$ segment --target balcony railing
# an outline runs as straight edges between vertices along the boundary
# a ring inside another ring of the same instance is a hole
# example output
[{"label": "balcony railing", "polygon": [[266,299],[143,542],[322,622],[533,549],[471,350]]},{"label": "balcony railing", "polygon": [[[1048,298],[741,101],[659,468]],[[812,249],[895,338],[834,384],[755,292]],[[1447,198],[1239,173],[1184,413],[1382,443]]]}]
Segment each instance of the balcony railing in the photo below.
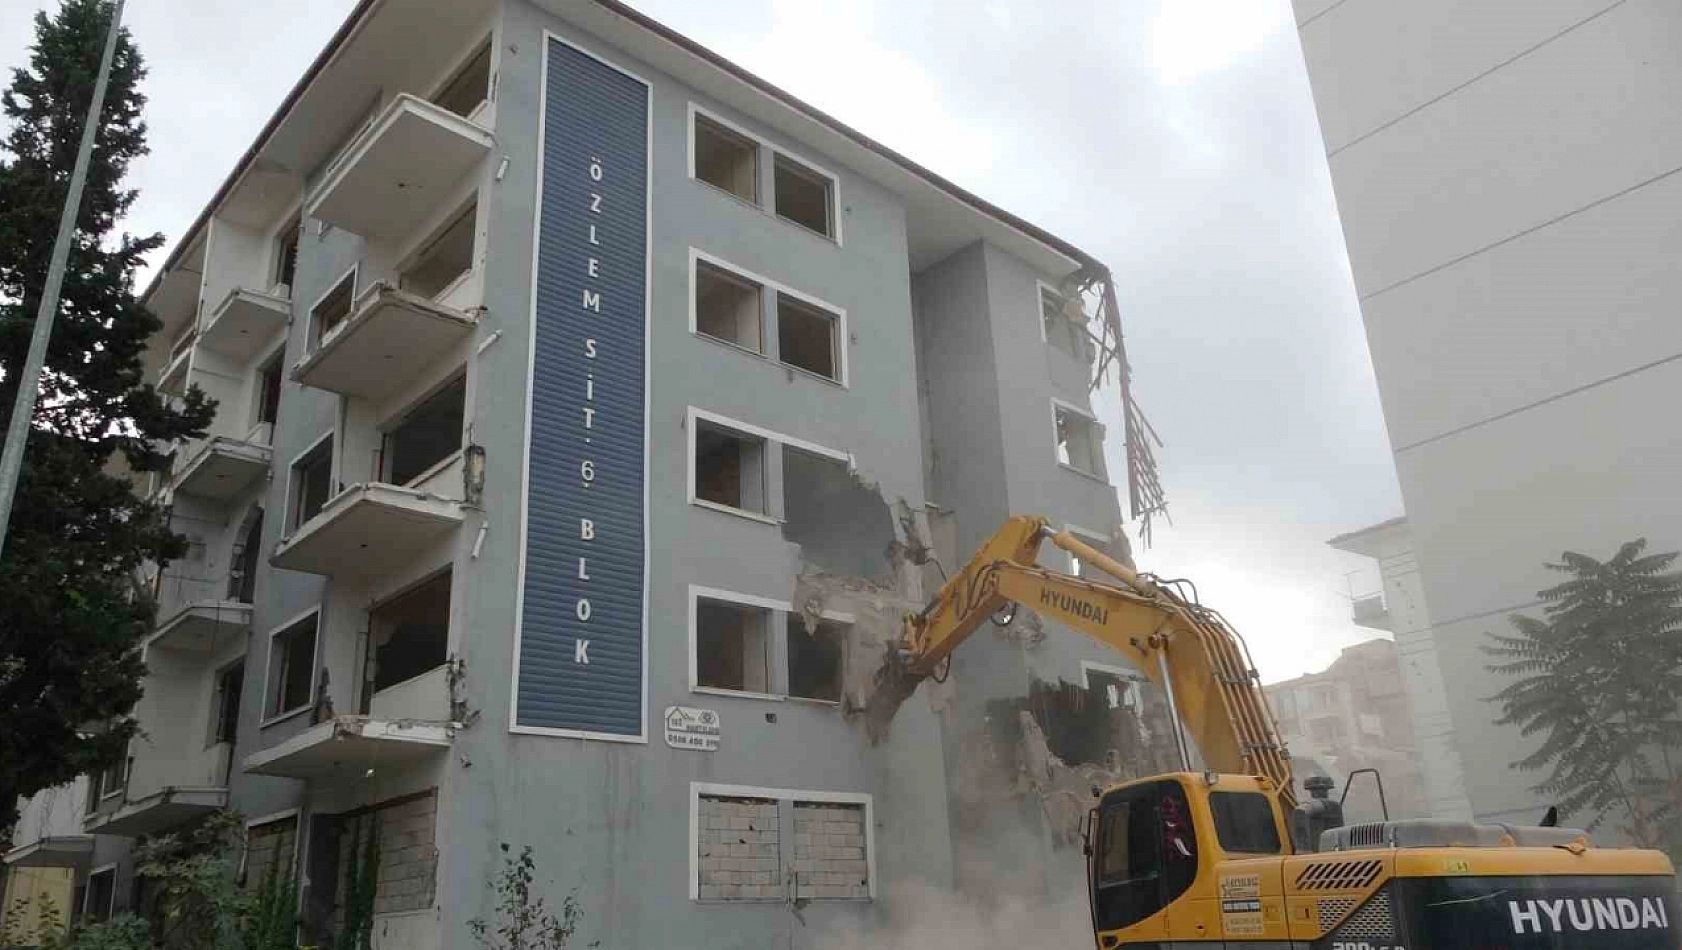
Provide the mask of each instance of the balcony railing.
[{"label": "balcony railing", "polygon": [[333,163],[308,203],[306,215],[371,239],[394,243],[408,237],[442,209],[456,184],[483,160],[494,145],[494,138],[488,130],[437,105],[403,93],[399,95]]}]

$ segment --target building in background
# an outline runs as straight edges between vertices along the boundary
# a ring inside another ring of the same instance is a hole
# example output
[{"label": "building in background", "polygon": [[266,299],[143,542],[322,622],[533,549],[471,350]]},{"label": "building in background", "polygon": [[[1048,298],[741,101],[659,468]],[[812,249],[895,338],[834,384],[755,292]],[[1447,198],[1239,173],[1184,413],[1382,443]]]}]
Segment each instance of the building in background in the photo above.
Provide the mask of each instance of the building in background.
[{"label": "building in background", "polygon": [[[209,436],[175,448],[173,469],[154,485],[192,549],[150,579],[161,603],[138,717],[144,734],[61,831],[26,821],[6,859],[18,868],[60,840],[134,842],[233,807],[248,819],[247,882],[282,867],[302,881],[305,943],[321,943],[340,909],[350,841],[372,822],[381,836],[375,946],[416,950],[466,944],[468,920],[490,913],[503,845],[532,848],[550,901],[577,890],[581,941],[610,946],[804,946],[831,927],[875,927],[897,886],[915,883],[980,895],[1071,893],[1085,875],[1078,832],[1091,782],[1161,771],[1174,744],[1162,703],[1114,653],[1032,617],[968,646],[931,702],[907,703],[880,744],[842,714],[870,685],[871,662],[928,586],[906,552],[931,549],[952,569],[1014,512],[1039,512],[1125,557],[1124,521],[1090,394],[1108,330],[1072,298],[1104,268],[1078,248],[983,201],[623,6],[606,0],[389,0],[360,3],[172,253],[145,299],[162,320],[149,371],[166,394],[200,386],[219,402]],[[82,913],[132,906],[132,860],[65,856]]]},{"label": "building in background", "polygon": [[1540,613],[1537,593],[1558,580],[1542,566],[1568,549],[1607,558],[1625,541],[1645,536],[1657,551],[1682,549],[1682,509],[1674,485],[1682,463],[1682,419],[1673,409],[1682,386],[1682,267],[1682,89],[1682,7],[1671,0],[1595,0],[1549,3],[1345,0],[1293,0],[1383,405],[1471,812],[1482,821],[1533,821],[1549,803],[1530,789],[1538,777],[1509,767],[1535,747],[1516,727],[1495,725],[1498,710],[1486,699],[1501,687],[1480,648],[1489,632],[1507,632],[1513,612]]},{"label": "building in background", "polygon": [[[1417,761],[1417,748],[1410,706],[1403,682],[1396,643],[1380,637],[1342,649],[1339,658],[1324,670],[1263,687],[1301,778],[1308,774],[1330,775],[1341,789],[1356,769],[1377,769],[1382,777],[1384,802],[1391,817],[1423,817],[1428,813]],[[1348,807],[1350,821],[1375,820],[1382,817],[1376,784],[1369,776],[1357,778],[1350,793]]]},{"label": "building in background", "polygon": [[1460,755],[1445,693],[1442,673],[1406,518],[1396,518],[1330,539],[1331,547],[1373,559],[1380,580],[1377,590],[1352,591],[1352,618],[1357,624],[1392,635],[1399,683],[1407,698],[1408,725],[1426,815],[1443,819],[1470,819],[1472,810],[1465,794]]}]

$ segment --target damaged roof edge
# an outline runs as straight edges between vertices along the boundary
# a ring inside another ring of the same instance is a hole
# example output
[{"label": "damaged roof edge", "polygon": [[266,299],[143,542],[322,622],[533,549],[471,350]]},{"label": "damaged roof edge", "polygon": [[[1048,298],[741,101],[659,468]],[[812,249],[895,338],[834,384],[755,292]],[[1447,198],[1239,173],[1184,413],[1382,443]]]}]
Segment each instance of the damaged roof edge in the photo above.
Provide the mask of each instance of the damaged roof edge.
[{"label": "damaged roof edge", "polygon": [[[601,8],[628,21],[715,68],[753,90],[767,96],[894,163],[979,212],[1076,261],[1081,267],[1108,271],[1100,261],[1073,244],[997,206],[774,85],[693,40],[616,0],[589,0]],[[290,91],[184,234],[154,276],[140,299],[147,300],[159,289],[164,274],[176,268],[184,253],[250,167],[307,89],[384,0],[360,0]]]}]

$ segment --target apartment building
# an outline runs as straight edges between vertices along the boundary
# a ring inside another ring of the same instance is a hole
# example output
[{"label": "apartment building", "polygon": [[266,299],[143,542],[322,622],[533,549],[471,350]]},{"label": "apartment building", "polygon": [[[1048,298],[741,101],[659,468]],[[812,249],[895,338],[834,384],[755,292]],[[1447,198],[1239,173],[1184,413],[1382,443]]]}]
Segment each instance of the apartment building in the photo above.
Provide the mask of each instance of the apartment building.
[{"label": "apartment building", "polygon": [[581,944],[624,947],[809,945],[836,928],[881,926],[900,887],[915,884],[985,896],[1072,886],[1085,872],[1077,841],[1083,780],[1165,768],[1172,743],[1162,704],[1116,656],[1032,616],[976,640],[874,743],[843,711],[899,615],[1013,512],[1039,512],[1125,557],[1124,519],[1089,393],[1103,343],[1071,280],[1104,272],[1079,248],[1005,213],[612,0],[370,0],[358,6],[170,256],[146,301],[164,321],[151,371],[167,393],[201,387],[220,402],[212,432],[178,449],[161,491],[193,549],[153,578],[161,606],[128,766],[93,780],[72,828],[20,833],[8,862],[50,852],[92,914],[133,902],[133,863],[102,852],[233,807],[249,821],[248,881],[279,865],[300,876],[306,944],[329,940],[354,827],[379,827],[378,946],[464,946],[468,920],[489,914],[503,846],[533,848],[543,895],[579,897]]},{"label": "apartment building", "polygon": [[1681,271],[1682,128],[1672,119],[1682,107],[1682,8],[1666,0],[1594,0],[1534,3],[1344,0],[1293,0],[1388,429],[1470,811],[1479,821],[1533,821],[1550,803],[1531,789],[1539,777],[1509,767],[1536,747],[1487,700],[1503,683],[1486,669],[1485,634],[1509,632],[1512,613],[1541,614],[1537,593],[1559,581],[1544,565],[1570,550],[1606,559],[1626,541],[1645,536],[1655,552],[1682,549],[1682,516],[1672,486],[1682,455],[1682,424],[1669,408],[1682,385]]}]

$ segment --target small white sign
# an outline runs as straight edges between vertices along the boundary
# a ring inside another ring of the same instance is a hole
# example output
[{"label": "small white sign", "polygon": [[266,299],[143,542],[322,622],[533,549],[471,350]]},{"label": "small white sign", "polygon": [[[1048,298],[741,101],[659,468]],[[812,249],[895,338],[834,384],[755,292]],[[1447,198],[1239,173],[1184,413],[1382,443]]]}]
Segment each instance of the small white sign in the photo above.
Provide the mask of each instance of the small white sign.
[{"label": "small white sign", "polygon": [[720,737],[720,718],[715,710],[678,706],[668,706],[665,712],[665,735],[667,744],[671,747],[713,752],[718,748]]}]

